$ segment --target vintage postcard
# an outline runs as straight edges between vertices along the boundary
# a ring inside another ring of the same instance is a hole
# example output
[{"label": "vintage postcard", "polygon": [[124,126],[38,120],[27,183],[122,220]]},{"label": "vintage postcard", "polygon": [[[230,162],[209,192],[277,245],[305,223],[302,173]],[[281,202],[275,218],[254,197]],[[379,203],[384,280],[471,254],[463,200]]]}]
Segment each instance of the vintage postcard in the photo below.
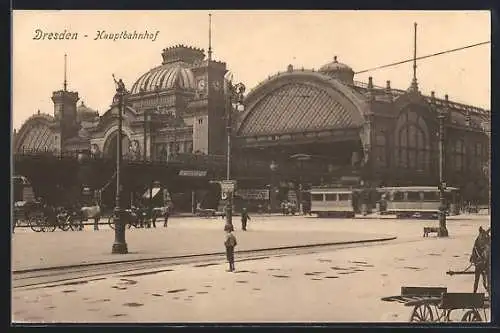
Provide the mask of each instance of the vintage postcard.
[{"label": "vintage postcard", "polygon": [[117,11],[14,10],[12,24],[12,199],[12,323],[265,323],[490,322],[490,132],[491,120],[490,103],[490,13],[486,11],[296,11],[275,10]]}]

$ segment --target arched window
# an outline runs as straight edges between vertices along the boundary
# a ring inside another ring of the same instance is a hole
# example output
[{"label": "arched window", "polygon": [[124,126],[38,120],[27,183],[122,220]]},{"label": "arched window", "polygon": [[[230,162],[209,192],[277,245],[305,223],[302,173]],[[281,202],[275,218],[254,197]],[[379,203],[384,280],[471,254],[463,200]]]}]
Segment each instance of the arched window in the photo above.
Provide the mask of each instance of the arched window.
[{"label": "arched window", "polygon": [[376,160],[377,166],[383,167],[387,167],[386,154],[386,138],[384,132],[378,132],[376,136]]},{"label": "arched window", "polygon": [[483,155],[483,145],[479,142],[478,141],[475,145],[474,156],[474,162],[471,166],[471,168],[473,164],[475,171],[481,170],[485,158]]},{"label": "arched window", "polygon": [[429,169],[430,159],[430,146],[427,126],[423,118],[414,111],[408,111],[400,116],[396,129],[395,142],[395,150],[394,154],[396,167],[403,168],[407,168],[420,171],[424,171]]},{"label": "arched window", "polygon": [[453,147],[453,159],[454,165],[453,167],[455,171],[459,171],[461,172],[465,171],[466,167],[466,149],[463,140],[459,139],[455,143]]},{"label": "arched window", "polygon": [[186,150],[187,153],[193,153],[193,143],[192,141],[188,141],[186,144],[187,147]]}]

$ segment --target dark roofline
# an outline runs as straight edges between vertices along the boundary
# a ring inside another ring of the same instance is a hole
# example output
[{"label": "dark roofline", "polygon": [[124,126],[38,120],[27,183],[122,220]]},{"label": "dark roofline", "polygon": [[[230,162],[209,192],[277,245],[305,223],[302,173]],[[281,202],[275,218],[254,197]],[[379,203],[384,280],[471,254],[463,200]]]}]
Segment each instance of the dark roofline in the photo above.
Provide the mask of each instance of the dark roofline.
[{"label": "dark roofline", "polygon": [[[490,116],[492,111],[481,108],[466,104],[455,102],[448,100],[448,106],[453,109],[465,112],[470,112],[478,114],[484,116]],[[368,84],[360,81],[354,81],[353,87],[368,90]],[[407,91],[399,89],[395,89],[391,88],[390,91],[393,95],[398,96],[405,95]],[[434,101],[437,106],[445,106],[446,102],[445,99],[435,97]],[[382,87],[374,85],[373,90],[377,92],[387,92],[387,88]],[[426,102],[431,103],[433,97],[426,95],[422,95],[426,101]]]}]

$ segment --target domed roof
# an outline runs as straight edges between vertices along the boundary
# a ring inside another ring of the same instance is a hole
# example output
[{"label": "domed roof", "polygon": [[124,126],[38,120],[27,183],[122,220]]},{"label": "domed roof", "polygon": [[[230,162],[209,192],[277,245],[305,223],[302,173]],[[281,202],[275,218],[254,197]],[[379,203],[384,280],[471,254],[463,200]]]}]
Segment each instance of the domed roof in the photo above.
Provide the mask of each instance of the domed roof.
[{"label": "domed roof", "polygon": [[334,56],[334,60],[322,66],[319,71],[322,72],[342,71],[348,71],[353,72],[352,68],[345,64],[338,62],[337,57],[338,56]]},{"label": "domed roof", "polygon": [[80,105],[77,108],[77,116],[78,120],[91,120],[97,117],[98,116],[98,112],[86,106],[82,100]]},{"label": "domed roof", "polygon": [[337,58],[335,55],[333,62],[328,63],[321,67],[319,71],[331,77],[335,78],[339,80],[345,84],[353,84],[354,73],[353,69],[345,64],[338,62]]},{"label": "domed roof", "polygon": [[167,63],[150,70],[141,76],[133,85],[131,91],[132,94],[136,94],[141,92],[141,90],[145,92],[153,92],[157,87],[161,90],[173,89],[175,88],[189,90],[196,90],[196,84],[194,75],[190,69],[186,67],[188,64],[180,63]]}]

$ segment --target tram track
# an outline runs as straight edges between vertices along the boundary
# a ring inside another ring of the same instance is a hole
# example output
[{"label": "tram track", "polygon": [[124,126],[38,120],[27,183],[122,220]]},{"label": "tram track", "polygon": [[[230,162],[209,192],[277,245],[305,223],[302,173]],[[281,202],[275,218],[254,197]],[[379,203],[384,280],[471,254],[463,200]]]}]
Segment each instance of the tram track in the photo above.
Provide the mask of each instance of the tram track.
[{"label": "tram track", "polygon": [[[220,253],[199,254],[173,257],[149,258],[126,261],[68,266],[27,270],[12,271],[12,289],[34,289],[85,283],[92,280],[101,279],[120,274],[137,272],[145,270],[160,271],[168,267],[180,265],[193,264],[197,267],[201,267],[225,263],[225,253]],[[261,260],[273,257],[308,254],[333,251],[356,247],[380,246],[421,240],[396,239],[396,236],[377,240],[331,244],[320,244],[267,249],[236,251],[236,261]],[[136,275],[143,275],[141,272]]]}]

